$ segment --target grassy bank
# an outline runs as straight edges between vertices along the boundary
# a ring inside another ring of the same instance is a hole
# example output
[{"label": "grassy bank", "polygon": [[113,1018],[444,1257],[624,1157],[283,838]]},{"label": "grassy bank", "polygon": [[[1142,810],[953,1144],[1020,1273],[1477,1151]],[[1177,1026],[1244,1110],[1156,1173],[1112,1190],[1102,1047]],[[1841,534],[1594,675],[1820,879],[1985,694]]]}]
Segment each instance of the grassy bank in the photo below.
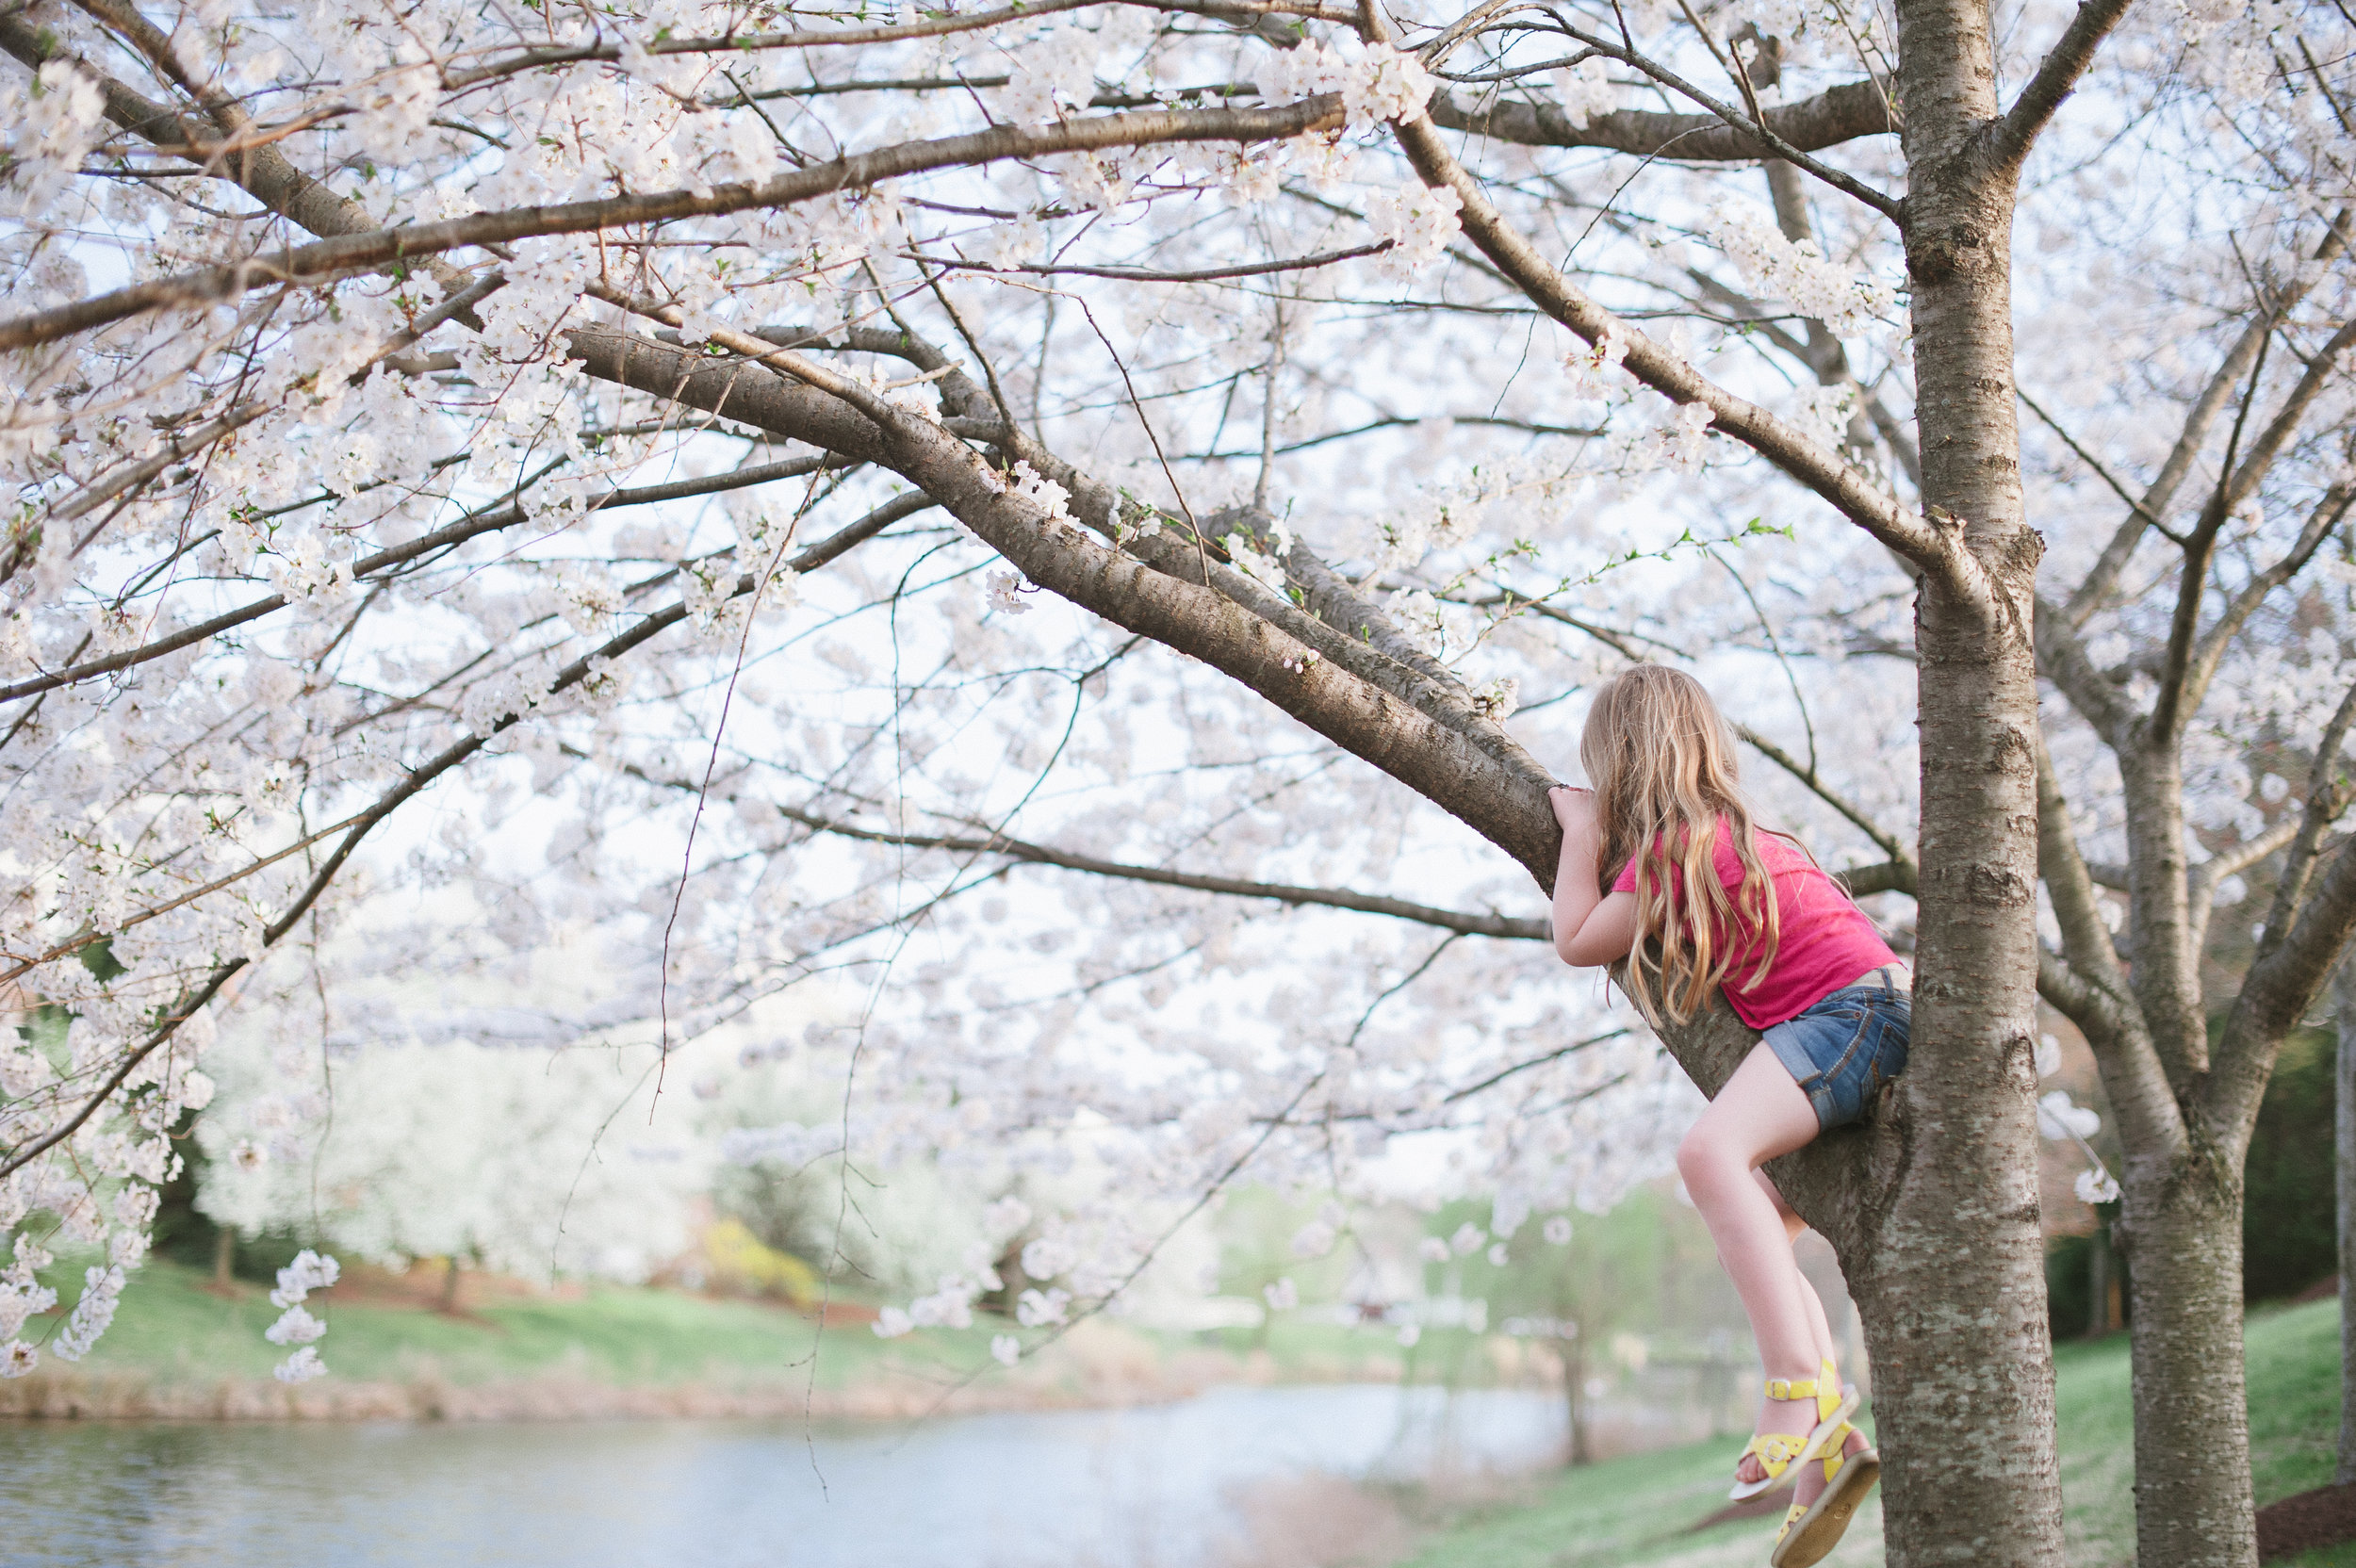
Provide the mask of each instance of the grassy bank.
[{"label": "grassy bank", "polygon": [[799,1413],[895,1416],[932,1411],[1116,1403],[1175,1397],[1220,1381],[1392,1380],[1403,1371],[1390,1334],[1282,1324],[1269,1338],[1153,1334],[1108,1321],[1087,1322],[1011,1372],[990,1360],[990,1339],[1014,1326],[984,1317],[969,1330],[931,1329],[887,1343],[870,1331],[871,1310],[849,1306],[821,1329],[813,1311],[660,1289],[586,1286],[548,1293],[496,1280],[471,1280],[456,1312],[435,1311],[433,1283],[356,1273],[309,1302],[331,1326],[319,1349],[334,1375],[290,1392],[269,1376],[283,1352],[262,1337],[276,1315],[264,1286],[242,1282],[223,1289],[192,1268],[156,1261],[139,1272],[97,1351],[78,1367],[47,1361],[32,1377],[0,1384],[0,1415],[470,1418]]},{"label": "grassy bank", "polygon": [[0,1413],[57,1414],[418,1416],[712,1413],[765,1408],[814,1388],[823,1405],[854,1407],[854,1392],[894,1412],[950,1389],[987,1356],[987,1332],[936,1333],[887,1346],[860,1321],[830,1322],[822,1337],[814,1315],[760,1302],[713,1299],[668,1290],[590,1287],[551,1293],[511,1288],[481,1292],[449,1314],[363,1283],[320,1294],[310,1303],[330,1326],[319,1348],[334,1376],[290,1391],[270,1379],[282,1351],[262,1337],[277,1315],[262,1286],[242,1282],[221,1289],[198,1271],[159,1262],[141,1270],[98,1349],[77,1367],[48,1362],[31,1377],[0,1387]]},{"label": "grassy bank", "polygon": [[[778,1368],[811,1353],[816,1324],[808,1316],[756,1302],[710,1299],[674,1291],[593,1288],[560,1294],[510,1293],[491,1299],[470,1299],[455,1315],[382,1299],[339,1300],[335,1289],[319,1293],[308,1303],[331,1327],[319,1348],[339,1377],[371,1381],[399,1377],[427,1363],[454,1383],[474,1383],[568,1368],[620,1384],[673,1382]],[[157,1264],[142,1270],[123,1296],[118,1317],[85,1366],[94,1372],[151,1374],[177,1380],[216,1377],[266,1378],[284,1351],[264,1340],[263,1331],[278,1315],[263,1286],[240,1282],[223,1294],[195,1270]],[[821,1366],[830,1374],[873,1361],[884,1347],[861,1326],[831,1335]]]},{"label": "grassy bank", "polygon": [[[1722,1503],[1737,1444],[1722,1441],[1603,1463],[1562,1475],[1518,1507],[1476,1512],[1448,1524],[1407,1560],[1418,1568],[1758,1568],[1773,1532],[1772,1521],[1746,1520],[1695,1530]],[[2248,1328],[2251,1442],[2257,1497],[2261,1505],[2330,1480],[2338,1417],[2338,1303],[2325,1301],[2253,1314]],[[2119,1335],[2101,1343],[2064,1346],[2057,1354],[2059,1430],[2069,1556],[2072,1568],[2120,1568],[2134,1560],[2132,1426],[2127,1342]],[[1870,1505],[1828,1563],[1840,1568],[1868,1568],[1882,1561],[1878,1503]],[[2294,1559],[2299,1568],[2344,1568],[2356,1555],[2346,1548]]]}]

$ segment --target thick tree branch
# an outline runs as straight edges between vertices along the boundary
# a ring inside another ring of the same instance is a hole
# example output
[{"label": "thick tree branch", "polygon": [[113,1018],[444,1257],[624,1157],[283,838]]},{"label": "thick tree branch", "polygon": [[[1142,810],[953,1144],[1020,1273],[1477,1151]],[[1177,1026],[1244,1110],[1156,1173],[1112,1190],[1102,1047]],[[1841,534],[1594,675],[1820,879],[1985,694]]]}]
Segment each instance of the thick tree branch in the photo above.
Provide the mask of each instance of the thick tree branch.
[{"label": "thick tree branch", "polygon": [[1864,897],[1894,890],[1916,896],[1919,883],[1919,870],[1909,858],[1905,861],[1886,861],[1832,871],[1831,874],[1845,886],[1853,897]]},{"label": "thick tree branch", "polygon": [[2066,958],[2040,942],[2037,952],[2037,987],[2040,999],[2076,1024],[2083,1033],[2106,1026],[2111,999],[2070,966]]},{"label": "thick tree branch", "polygon": [[351,233],[224,265],[190,270],[0,323],[0,350],[38,347],[148,312],[217,302],[260,287],[323,282],[392,267],[460,248],[490,246],[535,237],[592,232],[624,225],[783,206],[913,173],[1068,152],[1172,142],[1275,140],[1335,126],[1343,122],[1339,98],[1329,95],[1273,109],[1170,110],[1087,117],[1053,125],[1007,126],[961,136],[901,143],[809,167],[763,181],[480,213],[446,220]]},{"label": "thick tree branch", "polygon": [[1625,369],[1678,404],[1698,404],[1710,411],[1713,428],[1757,451],[1876,538],[1921,566],[1951,575],[1967,600],[1986,597],[1975,561],[1960,545],[1960,530],[1954,536],[1906,512],[1863,472],[1787,422],[1710,381],[1681,357],[1634,329],[1578,288],[1505,220],[1480,185],[1447,149],[1429,117],[1395,125],[1395,136],[1426,184],[1457,191],[1465,233],[1527,297],[1589,344],[1608,339],[1626,345]]},{"label": "thick tree branch", "polygon": [[796,808],[780,807],[782,815],[813,830],[857,841],[971,855],[992,855],[1016,862],[1048,865],[1101,876],[1301,906],[1321,906],[1385,916],[1468,935],[1524,940],[1549,940],[1551,934],[1547,920],[1453,910],[1341,889],[1315,888],[1186,873],[1125,863],[1030,843],[1001,835],[985,838],[904,834],[863,828]]},{"label": "thick tree branch", "polygon": [[2070,825],[2067,803],[2041,733],[2037,742],[2038,870],[2062,932],[2065,957],[2039,947],[2039,994],[2079,1026],[2095,1052],[2106,1092],[2127,1135],[2142,1148],[2179,1148],[2185,1135],[2176,1095],[2148,1031]]},{"label": "thick tree branch", "polygon": [[[1718,115],[1624,110],[1591,116],[1576,125],[1559,106],[1489,97],[1471,105],[1444,90],[1432,96],[1429,111],[1435,125],[1516,145],[1605,149],[1674,162],[1747,161],[1776,156],[1774,146]],[[1813,98],[1764,109],[1763,125],[1784,146],[1813,152],[1867,137],[1895,133],[1879,90],[1871,81],[1839,85]]]},{"label": "thick tree branch", "polygon": [[2131,0],[2084,0],[2069,25],[2005,115],[1985,132],[1985,155],[1994,166],[2009,174],[2017,172],[2035,140],[2090,66],[2099,45],[2125,15]]},{"label": "thick tree branch", "polygon": [[1476,708],[1463,681],[1399,634],[1389,617],[1324,564],[1305,543],[1296,542],[1282,563],[1298,601],[1231,566],[1225,540],[1229,532],[1243,534],[1264,547],[1272,519],[1247,507],[1229,509],[1201,520],[1205,537],[1198,544],[1184,524],[1170,523],[1151,533],[1119,526],[1119,498],[1109,486],[1017,432],[1006,449],[1072,492],[1073,514],[1089,530],[1158,571],[1186,582],[1204,585],[1305,645],[1314,656],[1422,710],[1517,776],[1550,781],[1553,776],[1502,728]]},{"label": "thick tree branch", "polygon": [[[1454,672],[1408,636],[1381,606],[1297,538],[1284,551],[1282,564],[1298,607],[1316,622],[1333,629],[1350,658],[1363,662],[1371,654],[1389,667],[1409,672],[1419,680],[1419,690],[1431,693],[1464,721],[1478,721],[1485,733],[1486,718],[1474,708],[1469,692]],[[1275,549],[1277,519],[1263,509],[1241,505],[1205,518],[1206,531],[1217,540],[1231,531],[1240,533],[1262,551]],[[1517,759],[1537,765],[1517,750]]]}]

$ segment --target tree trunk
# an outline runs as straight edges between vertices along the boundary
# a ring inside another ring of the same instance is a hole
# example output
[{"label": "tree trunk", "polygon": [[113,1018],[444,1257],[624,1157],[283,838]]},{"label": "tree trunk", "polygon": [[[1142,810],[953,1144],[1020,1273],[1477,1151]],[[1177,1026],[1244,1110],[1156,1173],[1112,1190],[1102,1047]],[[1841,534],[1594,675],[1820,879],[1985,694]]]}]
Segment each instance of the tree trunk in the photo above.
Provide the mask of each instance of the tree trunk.
[{"label": "tree trunk", "polygon": [[233,1282],[236,1239],[235,1231],[227,1225],[217,1228],[214,1265],[214,1283],[217,1288],[226,1290]]},{"label": "tree trunk", "polygon": [[2138,1561],[2175,1568],[2254,1568],[2257,1561],[2250,1469],[2243,1337],[2241,1183],[2233,1164],[2218,1152],[2173,1166],[2132,1165],[2125,1184],[2126,1216],[2121,1239],[2130,1268]]},{"label": "tree trunk", "polygon": [[447,1257],[439,1310],[446,1314],[455,1314],[458,1310],[461,1266],[460,1257],[454,1252]]},{"label": "tree trunk", "polygon": [[2024,620],[2035,548],[2016,533],[1982,558],[2021,620],[1994,627],[1927,582],[1917,620],[1922,674],[1922,885],[1909,1068],[1882,1105],[1875,1163],[1892,1167],[1869,1228],[1839,1250],[1873,1355],[1878,1429],[1888,1443],[1886,1530],[1891,1563],[2059,1564],[2061,1509],[2033,1107],[2035,817],[2032,742],[2036,697]]},{"label": "tree trunk", "polygon": [[1564,1370],[1566,1406],[1568,1428],[1568,1466],[1579,1467],[1594,1463],[1594,1458],[1585,1414],[1585,1354],[1578,1325],[1570,1325],[1561,1349]]},{"label": "tree trunk", "polygon": [[1922,801],[1920,909],[1911,1053],[1907,1070],[1884,1102],[1873,1143],[1889,1177],[1859,1235],[1834,1239],[1868,1332],[1887,1467],[1886,1538],[1891,1564],[2059,1565],[2062,1535],[2035,1116],[2037,689],[2032,640],[2035,569],[2043,545],[2025,524],[2020,481],[2009,272],[2016,172],[1992,155],[1988,132],[1999,116],[1988,8],[1976,0],[1899,0],[1900,68],[1907,174],[1906,226],[1925,514],[1959,536],[1979,572],[1928,571],[1917,605]]},{"label": "tree trunk", "polygon": [[2336,973],[2333,987],[2338,1037],[2335,1076],[2335,1169],[2342,1362],[2342,1403],[2335,1483],[2344,1486],[2356,1484],[2356,1311],[2350,1308],[2356,1298],[2356,956],[2344,960]]},{"label": "tree trunk", "polygon": [[2096,1226],[2089,1238],[2088,1264],[2089,1300],[2086,1338],[2096,1339],[2105,1336],[2112,1329],[2110,1296],[2112,1289],[2110,1239],[2108,1228],[2098,1217]]}]

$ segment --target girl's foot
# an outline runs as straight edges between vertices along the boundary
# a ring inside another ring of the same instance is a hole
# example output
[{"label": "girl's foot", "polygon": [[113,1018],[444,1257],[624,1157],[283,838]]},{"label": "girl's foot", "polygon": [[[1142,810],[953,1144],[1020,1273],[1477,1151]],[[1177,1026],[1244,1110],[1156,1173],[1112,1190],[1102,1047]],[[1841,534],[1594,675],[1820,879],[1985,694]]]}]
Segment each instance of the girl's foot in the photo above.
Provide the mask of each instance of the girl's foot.
[{"label": "girl's foot", "polygon": [[1767,1399],[1760,1425],[1738,1462],[1735,1484],[1728,1495],[1739,1502],[1771,1490],[1792,1464],[1815,1457],[1809,1453],[1810,1446],[1831,1441],[1830,1424],[1846,1414],[1835,1367],[1826,1361],[1814,1380],[1769,1380],[1765,1389]]},{"label": "girl's foot", "polygon": [[1739,1488],[1751,1488],[1739,1495],[1755,1495],[1778,1482],[1820,1422],[1817,1399],[1811,1397],[1767,1400],[1752,1442],[1742,1454],[1734,1476]]},{"label": "girl's foot", "polygon": [[[1825,1466],[1814,1462],[1804,1466],[1795,1485],[1794,1501],[1804,1508],[1812,1505],[1832,1483],[1825,1476]],[[1870,1446],[1862,1433],[1852,1427],[1845,1429],[1838,1448],[1839,1457],[1842,1462],[1860,1457],[1869,1450]],[[1835,1449],[1827,1443],[1825,1456],[1830,1457]]]},{"label": "girl's foot", "polygon": [[1863,1436],[1842,1420],[1836,1438],[1828,1440],[1825,1458],[1806,1462],[1796,1483],[1795,1499],[1779,1530],[1770,1560],[1771,1568],[1811,1568],[1836,1546],[1854,1515],[1879,1478],[1879,1457]]}]

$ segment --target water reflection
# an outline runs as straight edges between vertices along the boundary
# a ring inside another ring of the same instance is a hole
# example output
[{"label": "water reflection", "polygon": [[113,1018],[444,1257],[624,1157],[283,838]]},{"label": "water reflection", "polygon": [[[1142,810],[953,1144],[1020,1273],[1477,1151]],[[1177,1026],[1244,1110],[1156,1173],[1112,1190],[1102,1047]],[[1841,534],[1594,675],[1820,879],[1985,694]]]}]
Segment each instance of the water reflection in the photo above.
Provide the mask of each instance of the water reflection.
[{"label": "water reflection", "polygon": [[1174,1405],[1132,1410],[968,1416],[901,1426],[726,1421],[509,1425],[308,1425],[18,1424],[0,1429],[0,1559],[11,1568],[235,1564],[241,1568],[429,1564],[531,1568],[1213,1568],[1245,1533],[1233,1500],[1247,1483],[1313,1474],[1403,1480],[1441,1471],[1516,1471],[1546,1463],[1562,1443],[1562,1401],[1546,1394],[1345,1386],[1221,1390]]}]

